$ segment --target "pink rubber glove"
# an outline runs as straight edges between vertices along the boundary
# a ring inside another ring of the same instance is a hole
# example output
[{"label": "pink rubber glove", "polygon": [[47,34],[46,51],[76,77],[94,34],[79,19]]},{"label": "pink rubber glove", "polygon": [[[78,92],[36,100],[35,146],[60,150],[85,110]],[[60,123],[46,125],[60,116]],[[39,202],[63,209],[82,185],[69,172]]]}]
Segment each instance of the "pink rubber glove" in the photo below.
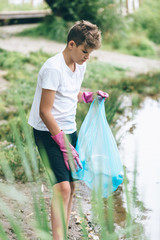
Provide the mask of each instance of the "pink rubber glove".
[{"label": "pink rubber glove", "polygon": [[94,98],[93,97],[94,93],[92,92],[83,92],[82,97],[82,98],[85,103],[89,103],[92,102]]},{"label": "pink rubber glove", "polygon": [[100,90],[99,90],[95,93],[98,93],[96,94],[103,98],[105,98],[105,100],[104,100],[105,102],[107,97],[108,99],[109,95],[109,94]]},{"label": "pink rubber glove", "polygon": [[[69,164],[68,161],[69,163],[69,158],[67,149],[65,140],[65,136],[63,131],[60,132],[56,135],[55,136],[51,136],[54,141],[59,145],[61,151],[62,151],[64,159],[65,164],[68,170],[70,170]],[[79,156],[77,152],[73,146],[69,143],[68,144],[69,148],[70,147],[73,158],[74,163],[76,171],[78,169],[77,167],[77,163],[80,168],[82,168],[82,167],[80,163]]]},{"label": "pink rubber glove", "polygon": [[[82,98],[85,103],[89,103],[93,101],[94,97],[94,93],[92,92],[83,92],[82,97]],[[100,97],[105,98],[105,101],[107,97],[108,99],[109,95],[109,94],[100,90],[99,89],[96,93],[98,94],[96,95],[102,96]]]}]

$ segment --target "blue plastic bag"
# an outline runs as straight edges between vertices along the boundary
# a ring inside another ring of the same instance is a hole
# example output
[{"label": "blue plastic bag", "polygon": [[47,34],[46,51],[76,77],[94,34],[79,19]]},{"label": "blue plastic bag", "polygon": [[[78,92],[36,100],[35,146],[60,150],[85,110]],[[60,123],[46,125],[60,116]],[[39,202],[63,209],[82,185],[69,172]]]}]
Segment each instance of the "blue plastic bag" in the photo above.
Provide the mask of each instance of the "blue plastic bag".
[{"label": "blue plastic bag", "polygon": [[88,112],[84,120],[80,129],[77,142],[76,149],[79,154],[82,166],[82,169],[78,169],[78,171],[72,172],[72,176],[77,179],[84,181],[88,187],[97,191],[100,189],[102,194],[105,198],[109,196],[112,192],[116,190],[119,185],[123,182],[123,168],[116,143],[108,123],[105,115],[104,100],[99,100],[97,97],[92,103]]}]

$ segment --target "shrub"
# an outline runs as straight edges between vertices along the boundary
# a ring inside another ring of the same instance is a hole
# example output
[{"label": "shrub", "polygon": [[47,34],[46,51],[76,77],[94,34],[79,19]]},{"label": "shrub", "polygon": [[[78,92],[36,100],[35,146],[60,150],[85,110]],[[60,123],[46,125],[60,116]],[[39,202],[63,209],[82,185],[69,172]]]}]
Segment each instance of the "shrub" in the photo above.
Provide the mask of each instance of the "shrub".
[{"label": "shrub", "polygon": [[132,52],[130,53],[136,56],[153,56],[157,53],[155,53],[154,44],[146,38],[145,37],[137,36],[133,35],[135,36],[131,36],[128,40],[127,44],[126,45],[127,50],[129,50],[129,52]]},{"label": "shrub", "polygon": [[133,25],[135,29],[141,29],[146,31],[148,37],[153,41],[158,44],[160,43],[160,27],[159,29],[160,16],[159,12],[160,6],[160,2],[157,0],[153,1],[145,0],[142,5],[140,9],[135,13],[133,17],[134,19],[134,23]]},{"label": "shrub", "polygon": [[69,24],[64,20],[62,18],[51,15],[46,17],[43,23],[42,23],[36,27],[28,29],[25,30],[20,33],[17,34],[20,36],[24,36],[39,37],[43,37],[60,42],[66,42],[66,39],[69,28]]},{"label": "shrub", "polygon": [[120,26],[121,18],[117,11],[117,6],[114,2],[113,0],[91,0],[93,1],[87,0],[64,0],[66,1],[58,0],[57,1],[51,0],[45,0],[48,4],[52,10],[54,15],[60,17],[62,17],[65,21],[69,22],[70,21],[76,21],[82,19],[90,21],[93,23],[98,25],[102,31],[109,30],[117,28],[117,26]]}]

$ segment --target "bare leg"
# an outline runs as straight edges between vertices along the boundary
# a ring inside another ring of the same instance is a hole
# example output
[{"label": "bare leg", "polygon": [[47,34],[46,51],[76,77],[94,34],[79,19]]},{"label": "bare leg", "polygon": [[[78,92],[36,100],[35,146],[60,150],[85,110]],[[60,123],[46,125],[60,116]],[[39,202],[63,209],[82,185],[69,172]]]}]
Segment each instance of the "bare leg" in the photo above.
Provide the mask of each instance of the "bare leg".
[{"label": "bare leg", "polygon": [[75,190],[75,183],[74,182],[70,182],[71,191],[70,195],[69,204],[68,202],[67,216],[67,227],[68,229],[70,214],[71,214],[72,204],[73,197]]},{"label": "bare leg", "polygon": [[58,183],[54,185],[53,189],[54,193],[52,201],[51,210],[51,217],[52,227],[53,239],[56,240],[63,240],[64,238],[64,228],[62,224],[61,213],[61,200],[62,200],[64,211],[65,222],[67,222],[68,216],[68,206],[70,201],[71,189],[70,183],[66,181],[63,182],[59,183]]}]

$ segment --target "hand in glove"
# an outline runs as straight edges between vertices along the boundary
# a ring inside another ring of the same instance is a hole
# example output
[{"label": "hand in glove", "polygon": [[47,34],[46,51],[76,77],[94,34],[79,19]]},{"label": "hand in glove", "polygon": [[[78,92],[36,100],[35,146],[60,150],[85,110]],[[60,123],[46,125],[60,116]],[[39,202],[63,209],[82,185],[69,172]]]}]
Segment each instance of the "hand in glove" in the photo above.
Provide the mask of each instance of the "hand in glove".
[{"label": "hand in glove", "polygon": [[107,100],[105,99],[109,97],[109,94],[100,90],[99,90],[95,93],[98,93],[96,94],[102,98],[106,98],[104,99]]},{"label": "hand in glove", "polygon": [[[93,101],[94,97],[94,93],[92,92],[83,92],[82,97],[82,98],[85,103],[89,103]],[[105,101],[107,97],[108,99],[109,95],[109,94],[100,90],[99,90],[95,93],[97,93],[97,95],[103,98],[105,98]]]},{"label": "hand in glove", "polygon": [[67,148],[67,144],[68,146],[69,148],[70,146],[71,155],[72,153],[73,160],[75,167],[76,171],[78,169],[77,166],[77,165],[81,168],[82,168],[79,158],[79,156],[77,152],[73,146],[68,142],[69,143],[66,143],[65,135],[63,131],[60,132],[56,135],[55,136],[51,136],[54,141],[59,145],[61,151],[62,151],[64,159],[65,164],[68,170],[70,170],[69,163],[69,154]]}]

